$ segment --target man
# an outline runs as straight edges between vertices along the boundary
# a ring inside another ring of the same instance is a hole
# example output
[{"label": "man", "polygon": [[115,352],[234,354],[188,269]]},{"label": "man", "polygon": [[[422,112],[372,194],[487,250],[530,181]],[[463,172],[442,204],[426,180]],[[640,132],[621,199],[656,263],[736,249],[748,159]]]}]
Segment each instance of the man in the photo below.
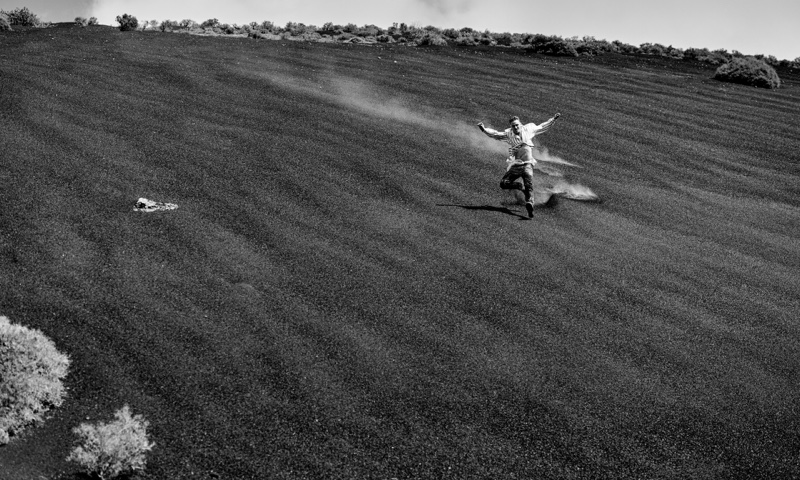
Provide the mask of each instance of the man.
[{"label": "man", "polygon": [[[510,189],[523,190],[529,218],[533,216],[533,194],[532,190],[533,176],[533,167],[536,162],[532,154],[533,138],[537,135],[549,130],[561,114],[557,112],[555,116],[540,125],[530,123],[523,125],[518,117],[514,116],[509,119],[511,127],[501,132],[484,126],[483,122],[477,123],[480,130],[491,138],[506,142],[510,145],[508,161],[509,165],[506,173],[501,180],[500,187],[504,189]],[[516,182],[521,177],[523,184]]]}]

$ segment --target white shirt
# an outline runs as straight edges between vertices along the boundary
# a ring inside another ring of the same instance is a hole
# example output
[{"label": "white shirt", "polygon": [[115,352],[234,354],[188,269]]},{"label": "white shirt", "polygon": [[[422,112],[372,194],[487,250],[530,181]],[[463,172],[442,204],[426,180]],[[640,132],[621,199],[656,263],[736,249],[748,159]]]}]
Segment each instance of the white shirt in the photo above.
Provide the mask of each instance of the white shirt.
[{"label": "white shirt", "polygon": [[549,130],[555,122],[556,118],[552,118],[539,125],[533,123],[529,123],[521,126],[519,133],[514,133],[513,129],[509,128],[503,131],[496,130],[486,127],[483,132],[491,138],[502,141],[506,141],[510,145],[508,162],[510,163],[509,168],[514,165],[521,165],[527,163],[536,164],[530,148],[534,146],[533,139],[536,135],[543,133]]}]

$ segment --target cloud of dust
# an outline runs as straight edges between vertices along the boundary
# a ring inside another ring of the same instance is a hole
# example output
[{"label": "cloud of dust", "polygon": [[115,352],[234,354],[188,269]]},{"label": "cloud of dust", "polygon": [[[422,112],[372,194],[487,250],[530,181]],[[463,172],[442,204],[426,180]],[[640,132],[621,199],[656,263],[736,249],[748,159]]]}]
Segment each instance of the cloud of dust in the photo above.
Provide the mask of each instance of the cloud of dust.
[{"label": "cloud of dust", "polygon": [[551,193],[558,194],[570,199],[586,201],[596,201],[600,198],[589,188],[580,184],[573,184],[563,180],[557,180],[553,186]]},{"label": "cloud of dust", "polygon": [[538,144],[534,150],[533,148],[533,155],[536,160],[542,162],[547,162],[566,166],[575,167],[580,167],[573,163],[569,162],[558,156],[550,153],[546,147],[539,145]]},{"label": "cloud of dust", "polygon": [[343,106],[357,111],[361,113],[382,119],[416,125],[426,128],[435,129],[443,128],[440,121],[434,120],[431,112],[426,112],[424,106],[416,105],[413,110],[408,104],[397,97],[392,97],[381,94],[378,90],[363,81],[355,79],[342,77],[331,77],[327,82],[327,97]]},{"label": "cloud of dust", "polygon": [[395,95],[387,95],[366,81],[327,73],[316,80],[300,79],[270,71],[257,73],[259,77],[279,86],[317,97],[325,101],[339,104],[342,108],[347,109],[382,120],[404,123],[435,131],[444,137],[448,137],[479,151],[492,154],[491,160],[495,161],[504,157],[507,146],[489,138],[479,131],[475,123],[464,123],[462,119],[450,119],[443,117],[439,111],[419,104],[414,104]]},{"label": "cloud of dust", "polygon": [[[466,123],[461,119],[452,121],[443,117],[441,113],[423,105],[413,104],[397,96],[386,95],[373,85],[361,80],[329,74],[323,76],[318,80],[299,79],[272,71],[257,73],[260,77],[282,87],[317,97],[325,101],[336,103],[347,109],[379,119],[395,122],[400,122],[435,131],[443,136],[464,144],[486,155],[477,155],[488,163],[496,164],[504,158],[507,152],[507,144],[489,138],[478,129],[475,122]],[[580,167],[552,153],[537,140],[533,156],[540,162],[536,168],[546,174],[554,177],[553,192],[568,198],[579,200],[598,200],[597,196],[590,188],[577,184],[573,184],[564,179],[561,170],[553,166]]]},{"label": "cloud of dust", "polygon": [[[342,108],[383,120],[408,124],[435,131],[442,136],[469,146],[482,154],[475,155],[488,163],[496,164],[502,161],[507,152],[507,144],[486,137],[476,126],[477,121],[468,123],[460,119],[448,119],[432,108],[417,104],[412,104],[400,97],[387,95],[372,84],[362,80],[335,75],[329,72],[315,79],[304,79],[272,70],[260,71],[248,67],[239,73],[255,75],[280,87],[318,98],[325,101],[339,104]],[[535,168],[549,176],[548,180],[541,179],[543,185],[547,184],[552,185],[551,192],[570,199],[586,201],[598,201],[598,197],[591,189],[583,185],[571,183],[563,177],[563,172],[555,166],[580,167],[552,153],[535,139],[534,157],[539,162]]]}]

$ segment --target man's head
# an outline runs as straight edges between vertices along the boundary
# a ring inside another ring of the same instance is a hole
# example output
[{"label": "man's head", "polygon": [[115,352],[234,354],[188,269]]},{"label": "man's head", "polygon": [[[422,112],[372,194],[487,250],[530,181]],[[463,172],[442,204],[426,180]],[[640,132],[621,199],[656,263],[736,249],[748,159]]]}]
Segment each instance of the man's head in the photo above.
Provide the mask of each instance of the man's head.
[{"label": "man's head", "polygon": [[519,133],[520,130],[522,126],[520,119],[518,116],[512,116],[509,120],[512,129],[515,133]]}]

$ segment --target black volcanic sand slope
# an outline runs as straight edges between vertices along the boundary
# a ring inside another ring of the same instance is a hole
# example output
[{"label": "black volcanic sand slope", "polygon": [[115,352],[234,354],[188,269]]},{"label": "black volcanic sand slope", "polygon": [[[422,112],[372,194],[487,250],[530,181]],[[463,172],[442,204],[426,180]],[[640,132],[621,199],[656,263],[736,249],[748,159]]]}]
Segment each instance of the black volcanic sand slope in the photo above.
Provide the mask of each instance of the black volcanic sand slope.
[{"label": "black volcanic sand slope", "polygon": [[[800,475],[800,330],[799,77],[782,73],[785,88],[771,91],[715,82],[712,68],[661,59],[619,56],[559,60],[505,49],[371,47],[130,32],[96,26],[0,33],[0,314],[46,333],[72,360],[68,400],[40,427],[29,430],[0,451],[3,478],[74,478],[78,467],[65,461],[79,423],[108,420],[124,403],[149,420],[153,448],[143,478],[787,478]],[[562,167],[565,182],[593,189],[603,203],[561,201],[552,208],[537,208],[532,219],[498,187],[504,166],[504,146],[481,135],[474,123],[503,128],[512,113],[539,124],[558,111],[564,115],[541,140],[551,154],[580,167]],[[138,197],[177,204],[177,210],[148,213],[132,211]]]}]

